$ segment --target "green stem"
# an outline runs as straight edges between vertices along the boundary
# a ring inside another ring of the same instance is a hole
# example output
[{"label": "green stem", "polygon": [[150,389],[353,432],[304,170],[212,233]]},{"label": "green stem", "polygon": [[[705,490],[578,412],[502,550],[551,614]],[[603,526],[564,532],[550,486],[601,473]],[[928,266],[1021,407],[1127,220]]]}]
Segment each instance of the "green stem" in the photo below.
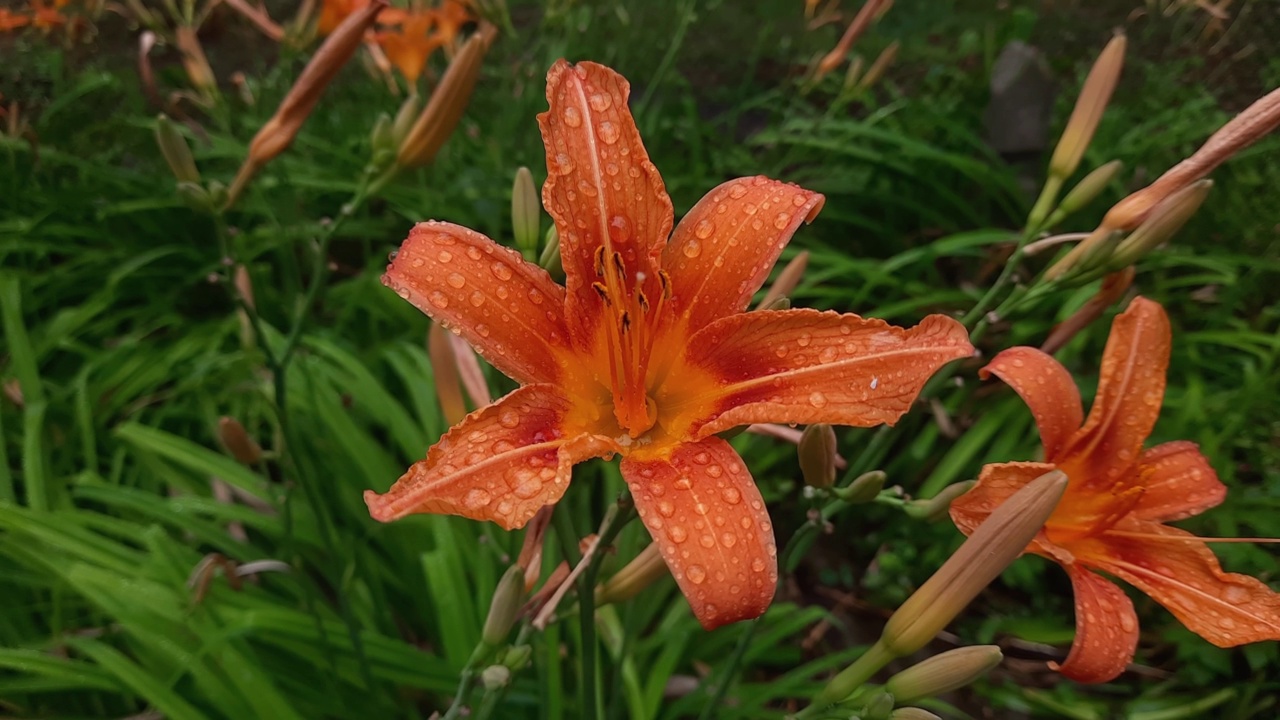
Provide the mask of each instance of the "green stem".
[{"label": "green stem", "polygon": [[872,677],[896,657],[881,641],[877,641],[851,665],[834,677],[818,694],[811,705],[795,717],[799,719],[809,717],[849,697],[860,688]]}]

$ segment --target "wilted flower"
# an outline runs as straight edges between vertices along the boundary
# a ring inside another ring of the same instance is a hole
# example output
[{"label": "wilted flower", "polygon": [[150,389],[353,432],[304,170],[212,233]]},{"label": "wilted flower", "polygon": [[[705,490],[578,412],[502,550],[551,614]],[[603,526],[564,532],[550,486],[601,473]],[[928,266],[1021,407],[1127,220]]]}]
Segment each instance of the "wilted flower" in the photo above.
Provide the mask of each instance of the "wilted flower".
[{"label": "wilted flower", "polygon": [[691,210],[673,233],[672,205],[627,107],[629,85],[619,74],[599,64],[559,62],[548,75],[549,111],[539,116],[549,169],[542,199],[558,230],[567,285],[560,287],[539,267],[474,231],[439,221],[416,225],[382,278],[386,285],[475,346],[495,367],[523,385],[517,391],[473,413],[449,432],[385,494],[365,493],[372,516],[385,522],[414,513],[450,513],[518,528],[566,491],[573,464],[592,458],[623,454],[621,469],[638,511],[702,624],[709,628],[762,614],[774,596],[777,574],[776,547],[764,501],[737,453],[716,434],[739,425],[765,421],[869,426],[895,422],[940,365],[973,352],[961,324],[938,314],[909,330],[848,314],[803,310],[743,312],[791,235],[821,207],[823,196],[762,176],[723,183]]}]

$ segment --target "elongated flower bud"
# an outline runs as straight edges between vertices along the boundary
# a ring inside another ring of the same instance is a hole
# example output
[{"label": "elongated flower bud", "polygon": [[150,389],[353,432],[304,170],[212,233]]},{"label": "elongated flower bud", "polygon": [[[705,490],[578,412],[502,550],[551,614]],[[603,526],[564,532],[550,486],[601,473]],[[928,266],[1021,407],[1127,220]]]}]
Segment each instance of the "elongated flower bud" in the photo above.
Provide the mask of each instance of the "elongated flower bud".
[{"label": "elongated flower bud", "polygon": [[798,446],[798,457],[802,475],[806,484],[816,488],[829,488],[834,484],[836,472],[835,463],[837,441],[834,431],[830,425],[823,423],[816,423],[806,427],[801,436]]},{"label": "elongated flower bud", "polygon": [[669,569],[661,555],[657,543],[651,543],[630,562],[606,581],[596,592],[596,605],[623,602],[632,598],[661,578],[669,574]]},{"label": "elongated flower bud", "polygon": [[431,363],[437,399],[440,405],[446,423],[451,426],[456,425],[467,415],[463,394],[463,390],[452,346],[448,338],[448,331],[437,323],[432,323],[428,335],[428,353]]},{"label": "elongated flower bud", "polygon": [[1078,166],[1097,128],[1120,76],[1127,42],[1124,35],[1115,35],[1098,56],[1086,79],[1075,106],[1049,164],[1049,174],[1063,180],[1072,175]]},{"label": "elongated flower bud", "polygon": [[482,641],[490,647],[497,647],[504,642],[513,625],[523,600],[524,590],[524,569],[517,564],[510,566],[499,581],[495,590],[482,632]]},{"label": "elongated flower bud", "polygon": [[196,183],[200,182],[200,176],[189,147],[174,123],[165,114],[161,114],[157,117],[155,133],[157,144],[167,164],[178,181]]},{"label": "elongated flower bud", "polygon": [[999,646],[984,645],[958,648],[929,658],[893,676],[885,685],[885,690],[892,694],[898,703],[907,703],[920,699],[933,697],[966,686],[985,674],[1001,662],[1003,657]]},{"label": "elongated flower bud", "polygon": [[205,98],[213,98],[217,91],[217,81],[197,37],[195,28],[183,25],[176,28],[174,32],[175,41],[180,53],[183,66],[193,87]]},{"label": "elongated flower bud", "polygon": [[836,46],[819,61],[816,72],[815,78],[820,79],[840,65],[856,41],[871,25],[876,18],[879,8],[886,3],[882,0],[867,0],[854,18]]},{"label": "elongated flower bud", "polygon": [[1100,166],[1089,173],[1066,194],[1048,224],[1052,226],[1062,219],[1084,207],[1098,196],[1123,168],[1123,162],[1114,160]]},{"label": "elongated flower bud", "polygon": [[951,502],[968,492],[974,485],[976,481],[965,481],[948,485],[932,498],[912,500],[903,506],[904,511],[912,517],[933,522],[941,519],[947,515]]},{"label": "elongated flower bud", "polygon": [[517,248],[529,259],[537,254],[541,220],[541,205],[531,172],[528,168],[521,166],[517,171],[513,185],[511,210],[514,240]]},{"label": "elongated flower bud", "polygon": [[403,168],[413,168],[430,164],[461,119],[478,79],[484,57],[497,34],[496,26],[483,22],[454,57],[431,96],[426,106],[402,141],[397,157],[397,165]]},{"label": "elongated flower bud", "polygon": [[849,485],[839,488],[835,488],[832,492],[840,499],[851,504],[861,504],[873,501],[883,489],[888,475],[882,471],[877,470],[865,473],[856,478]]},{"label": "elongated flower bud", "polygon": [[234,418],[225,416],[219,419],[218,426],[219,439],[230,454],[240,463],[249,466],[257,464],[262,458],[262,451],[257,442],[250,438],[242,424]]},{"label": "elongated flower bud", "polygon": [[1201,207],[1213,185],[1212,180],[1199,180],[1165,198],[1135,230],[1118,245],[1110,260],[1111,267],[1119,268],[1131,265],[1151,250],[1168,240],[1180,230]]},{"label": "elongated flower bud", "polygon": [[797,254],[782,270],[775,281],[757,306],[758,309],[775,309],[774,304],[780,299],[790,296],[802,279],[807,267],[810,255],[809,251],[805,250]]},{"label": "elongated flower bud", "polygon": [[248,156],[230,187],[228,205],[233,204],[248,183],[259,170],[289,146],[333,78],[361,46],[365,33],[373,24],[378,14],[387,4],[381,0],[371,0],[369,4],[349,15],[325,41],[308,63],[272,117],[263,126],[251,141]]},{"label": "elongated flower bud", "polygon": [[548,229],[538,264],[555,279],[563,278],[564,272],[560,250],[560,245],[558,229],[553,225]]},{"label": "elongated flower bud", "polygon": [[972,534],[929,580],[924,583],[894,614],[886,625],[881,640],[889,651],[899,657],[917,651],[930,641],[1027,547],[1052,513],[1066,488],[1067,476],[1056,469],[1030,482],[998,507]]}]

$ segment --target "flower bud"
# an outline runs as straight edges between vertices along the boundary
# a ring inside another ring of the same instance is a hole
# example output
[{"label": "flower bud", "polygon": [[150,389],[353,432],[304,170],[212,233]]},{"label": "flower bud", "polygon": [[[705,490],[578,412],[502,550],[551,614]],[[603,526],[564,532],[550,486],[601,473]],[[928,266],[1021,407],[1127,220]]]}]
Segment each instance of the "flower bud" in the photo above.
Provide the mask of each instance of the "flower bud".
[{"label": "flower bud", "polygon": [[205,55],[196,34],[196,28],[180,24],[174,31],[175,42],[180,52],[182,64],[193,86],[204,99],[213,99],[217,93],[217,81]]},{"label": "flower bud", "polygon": [[531,645],[525,644],[513,646],[507,650],[502,660],[502,664],[512,670],[517,671],[523,668],[530,660],[532,653]]},{"label": "flower bud", "polygon": [[1067,485],[1067,475],[1055,469],[1029,483],[996,508],[934,575],[919,588],[892,616],[884,629],[881,640],[887,650],[899,657],[917,651],[934,638],[969,602],[1022,553],[1039,532],[1057,505]]},{"label": "flower bud", "polygon": [[518,565],[512,565],[507,570],[497,584],[482,631],[482,641],[490,647],[498,647],[504,642],[514,624],[517,613],[523,601],[524,587],[524,569]]},{"label": "flower bud", "polygon": [[163,156],[171,171],[179,182],[186,182],[197,183],[201,180],[189,147],[185,139],[172,121],[163,113],[157,116],[155,135],[157,144]]},{"label": "flower bud", "polygon": [[895,699],[892,695],[883,689],[876,689],[862,700],[862,710],[857,716],[864,720],[883,720],[888,718],[894,707]]},{"label": "flower bud", "polygon": [[1123,163],[1117,160],[1113,160],[1098,167],[1088,174],[1067,193],[1046,225],[1051,227],[1070,215],[1084,207],[1098,196],[1123,168]]},{"label": "flower bud", "polygon": [[1125,35],[1116,35],[1108,43],[1098,57],[1085,80],[1076,104],[1049,163],[1049,175],[1064,181],[1075,172],[1094,134],[1117,83],[1123,66],[1126,43]]},{"label": "flower bud", "polygon": [[440,81],[432,93],[427,105],[403,139],[397,155],[397,165],[403,168],[413,168],[430,164],[461,119],[478,79],[484,57],[497,34],[496,26],[483,22],[453,58]]},{"label": "flower bud", "polygon": [[867,30],[877,17],[877,13],[881,6],[885,4],[883,0],[867,0],[854,18],[836,46],[819,61],[815,75],[815,79],[820,79],[840,65],[858,38]]},{"label": "flower bud", "polygon": [[512,192],[512,222],[515,245],[527,258],[536,257],[540,232],[541,205],[531,172],[528,168],[523,166],[517,169]]},{"label": "flower bud", "polygon": [[940,716],[918,707],[902,707],[894,710],[889,716],[890,720],[943,720]]},{"label": "flower bud", "polygon": [[657,543],[652,543],[645,548],[630,562],[596,589],[596,605],[602,605],[623,602],[632,598],[661,578],[669,575],[669,568],[660,553]]},{"label": "flower bud", "polygon": [[1149,216],[1127,237],[1119,244],[1109,261],[1110,267],[1121,268],[1131,265],[1157,246],[1168,240],[1180,230],[1201,207],[1213,185],[1212,180],[1200,180],[1172,194],[1156,205]]},{"label": "flower bud", "polygon": [[903,509],[911,517],[932,522],[936,522],[947,515],[952,501],[969,491],[977,481],[964,481],[958,483],[954,483],[944,488],[932,498],[914,500],[904,504]]},{"label": "flower bud", "polygon": [[842,501],[852,504],[861,504],[871,502],[875,499],[883,489],[887,476],[883,471],[875,470],[863,474],[853,480],[849,485],[838,488],[834,488],[832,492]]},{"label": "flower bud", "polygon": [[228,205],[233,204],[256,173],[271,160],[288,148],[331,81],[362,44],[365,31],[372,26],[378,14],[387,4],[381,0],[371,0],[368,4],[349,15],[325,41],[308,63],[272,117],[263,126],[250,143],[248,156],[230,187]]},{"label": "flower bud", "polygon": [[398,147],[408,133],[422,108],[420,95],[415,93],[408,96],[398,110],[393,122],[393,134]]},{"label": "flower bud", "polygon": [[1044,279],[1050,281],[1062,278],[1069,272],[1081,273],[1098,266],[1102,260],[1110,257],[1114,242],[1119,232],[1102,224],[1075,246],[1068,253],[1058,260],[1045,272]]},{"label": "flower bud", "polygon": [[790,295],[798,285],[802,278],[807,266],[810,255],[809,251],[805,250],[799,253],[786,265],[760,302],[757,306],[758,309],[778,309],[773,306],[777,301]]},{"label": "flower bud", "polygon": [[432,323],[428,335],[428,354],[431,364],[436,394],[444,418],[449,427],[458,423],[467,415],[462,386],[452,346],[448,338],[448,331],[438,323]]},{"label": "flower bud", "polygon": [[394,152],[396,145],[392,120],[387,113],[381,113],[373,125],[370,136],[371,148],[375,154],[387,150]]},{"label": "flower bud", "polygon": [[218,432],[220,441],[230,454],[239,462],[244,465],[253,466],[262,460],[262,451],[257,442],[250,438],[242,424],[234,418],[223,415],[218,422]]},{"label": "flower bud", "polygon": [[834,431],[830,425],[823,423],[816,423],[806,427],[801,436],[798,446],[799,463],[804,480],[807,485],[817,488],[829,488],[834,484],[836,472],[835,463],[837,441]]},{"label": "flower bud", "polygon": [[188,207],[199,212],[209,213],[214,212],[216,206],[208,190],[196,182],[179,181],[176,186],[176,191],[180,200]]},{"label": "flower bud", "polygon": [[563,278],[564,272],[560,250],[560,244],[558,230],[553,224],[547,231],[543,247],[538,264],[554,278]]},{"label": "flower bud", "polygon": [[481,683],[486,690],[496,690],[506,686],[510,682],[512,674],[510,669],[504,665],[492,665],[485,668],[481,673]]},{"label": "flower bud", "polygon": [[916,700],[933,697],[966,686],[985,674],[1001,662],[1002,654],[998,646],[984,645],[957,648],[929,658],[893,676],[884,687],[899,703],[908,703]]}]

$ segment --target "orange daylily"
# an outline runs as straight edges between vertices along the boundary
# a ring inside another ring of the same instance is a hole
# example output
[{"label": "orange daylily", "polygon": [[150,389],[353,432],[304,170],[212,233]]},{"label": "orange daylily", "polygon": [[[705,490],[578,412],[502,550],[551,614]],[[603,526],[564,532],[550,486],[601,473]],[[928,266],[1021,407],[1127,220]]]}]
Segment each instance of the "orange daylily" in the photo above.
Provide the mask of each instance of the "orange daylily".
[{"label": "orange daylily", "polygon": [[413,513],[449,513],[519,529],[540,509],[561,499],[574,465],[589,458],[622,455],[621,469],[641,518],[703,626],[709,628],[762,614],[774,596],[777,574],[775,539],[762,496],[735,450],[716,434],[739,425],[768,421],[869,426],[895,422],[907,410],[924,383],[942,364],[973,353],[964,328],[952,318],[934,314],[910,330],[850,314],[804,310],[743,312],[796,228],[814,217],[825,198],[796,186],[758,176],[723,183],[694,207],[672,233],[673,211],[661,177],[649,159],[628,106],[628,81],[606,66],[560,61],[548,72],[548,111],[538,116],[550,172],[541,197],[559,232],[565,287],[516,252],[464,227],[434,221],[417,224],[392,260],[382,282],[472,344],[481,355],[523,387],[472,414],[451,430],[385,494],[365,494],[372,517],[385,522]]},{"label": "orange daylily", "polygon": [[0,8],[0,32],[5,32],[18,29],[30,24],[32,17],[4,8]]},{"label": "orange daylily", "polygon": [[1216,645],[1226,647],[1280,637],[1280,595],[1255,578],[1223,571],[1204,540],[1164,523],[1192,516],[1221,503],[1227,491],[1195,444],[1178,440],[1142,450],[1161,409],[1171,342],[1169,320],[1159,304],[1139,297],[1115,320],[1103,356],[1098,389],[1088,420],[1084,420],[1080,395],[1067,369],[1036,348],[1016,347],[1001,352],[980,372],[984,378],[994,374],[1012,387],[1032,409],[1045,449],[1045,462],[1014,462],[985,466],[974,489],[951,504],[952,519],[967,536],[988,514],[1027,482],[1055,468],[1066,472],[1070,483],[1059,505],[1028,550],[1061,564],[1072,580],[1076,607],[1076,638],[1060,672],[1080,682],[1106,682],[1118,676],[1133,658],[1138,640],[1138,623],[1133,604],[1120,587],[1094,571],[1101,571],[1130,583],[1169,609],[1185,626]]},{"label": "orange daylily", "polygon": [[317,22],[316,30],[321,36],[326,36],[335,30],[345,18],[368,4],[368,0],[323,0],[321,10]]}]

